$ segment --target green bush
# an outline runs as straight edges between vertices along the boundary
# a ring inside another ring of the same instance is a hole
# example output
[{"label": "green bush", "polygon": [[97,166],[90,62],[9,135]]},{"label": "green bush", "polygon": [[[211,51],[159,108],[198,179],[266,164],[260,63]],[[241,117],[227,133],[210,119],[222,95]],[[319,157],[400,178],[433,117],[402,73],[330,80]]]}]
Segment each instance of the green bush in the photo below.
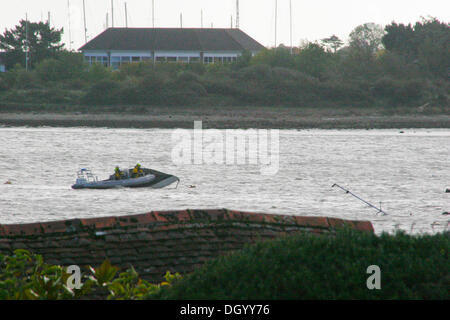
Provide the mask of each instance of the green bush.
[{"label": "green bush", "polygon": [[71,53],[67,52],[68,53],[59,53],[58,58],[44,60],[37,65],[35,69],[36,74],[39,79],[45,82],[52,81],[63,81],[71,79],[76,79],[80,78],[83,73],[85,66],[83,60],[82,54]]},{"label": "green bush", "polygon": [[71,275],[65,267],[46,264],[41,256],[33,254],[26,250],[19,249],[9,256],[0,254],[0,300],[59,300],[95,298],[102,297],[117,300],[138,300],[151,297],[159,292],[162,286],[170,286],[177,280],[181,279],[181,275],[167,272],[165,276],[166,281],[159,284],[153,284],[141,279],[133,267],[128,269],[117,276],[119,269],[111,265],[107,259],[99,268],[89,267],[88,273],[83,273],[79,289],[71,289],[68,285]]},{"label": "green bush", "polygon": [[[393,235],[384,234],[380,236],[349,230],[338,231],[335,236],[306,234],[297,235],[271,241],[261,242],[234,253],[208,262],[202,267],[169,288],[163,290],[153,298],[163,299],[217,299],[221,300],[236,299],[418,299],[449,299],[450,276],[449,269],[450,238],[448,233],[435,235],[413,236],[400,233]],[[369,290],[366,285],[368,277],[367,268],[372,265],[378,265],[381,270],[381,290]]]},{"label": "green bush", "polygon": [[69,90],[61,89],[53,87],[38,89],[20,90],[14,89],[6,91],[1,97],[0,100],[3,102],[39,104],[65,104],[69,105],[74,104],[78,104],[83,94],[79,91],[73,90]]},{"label": "green bush", "polygon": [[413,103],[417,106],[421,103],[425,87],[422,81],[414,79],[406,80],[396,80],[388,77],[384,77],[377,80],[374,84],[372,91],[375,97],[381,100],[385,100],[392,105],[407,105]]},{"label": "green bush", "polygon": [[119,92],[121,88],[120,84],[116,81],[108,80],[102,80],[98,82],[91,86],[91,87],[87,92],[83,98],[82,103],[89,105],[113,105],[121,103],[120,99]]}]

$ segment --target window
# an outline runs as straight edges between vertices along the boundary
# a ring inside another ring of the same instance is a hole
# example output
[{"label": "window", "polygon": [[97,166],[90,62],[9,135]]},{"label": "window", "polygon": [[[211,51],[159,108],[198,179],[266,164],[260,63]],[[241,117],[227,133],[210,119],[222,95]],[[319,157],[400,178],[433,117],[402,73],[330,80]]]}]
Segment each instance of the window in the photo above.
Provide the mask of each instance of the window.
[{"label": "window", "polygon": [[222,63],[222,57],[214,57],[214,61],[213,59],[214,63]]},{"label": "window", "polygon": [[153,59],[151,58],[153,57],[143,56],[145,57],[141,57],[141,60],[145,62],[147,62]]},{"label": "window", "polygon": [[213,57],[204,57],[204,63],[207,64],[214,62],[213,61]]},{"label": "window", "polygon": [[102,56],[104,57],[97,57],[97,62],[102,64],[103,66],[107,67],[108,65],[108,57],[106,56]]},{"label": "window", "polygon": [[129,56],[122,56],[121,59],[121,64],[126,64],[131,62],[131,57]]},{"label": "window", "polygon": [[177,61],[183,63],[187,63],[189,62],[189,58],[187,57],[179,57],[178,56]]},{"label": "window", "polygon": [[166,61],[166,57],[156,57],[156,62],[165,62]]},{"label": "window", "polygon": [[198,57],[189,57],[189,62],[193,63],[197,63],[200,62],[200,58]]},{"label": "window", "polygon": [[141,61],[141,57],[139,57],[133,56],[131,61],[134,63],[140,62]]},{"label": "window", "polygon": [[167,61],[170,62],[176,62],[177,61],[177,57],[167,57]]},{"label": "window", "polygon": [[120,65],[120,57],[111,57],[111,65],[113,69],[118,69]]}]

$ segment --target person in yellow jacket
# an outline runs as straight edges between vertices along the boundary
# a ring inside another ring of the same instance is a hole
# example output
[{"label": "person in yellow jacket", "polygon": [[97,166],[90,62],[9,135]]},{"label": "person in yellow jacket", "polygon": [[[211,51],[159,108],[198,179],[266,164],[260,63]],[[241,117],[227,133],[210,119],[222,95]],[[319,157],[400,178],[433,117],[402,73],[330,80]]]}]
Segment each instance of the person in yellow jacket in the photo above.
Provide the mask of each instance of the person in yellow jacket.
[{"label": "person in yellow jacket", "polygon": [[115,180],[119,180],[122,179],[123,175],[123,173],[118,166],[116,166],[114,176]]},{"label": "person in yellow jacket", "polygon": [[134,168],[132,172],[132,176],[133,178],[137,178],[144,175],[144,173],[142,169],[141,170],[141,166],[138,162]]}]

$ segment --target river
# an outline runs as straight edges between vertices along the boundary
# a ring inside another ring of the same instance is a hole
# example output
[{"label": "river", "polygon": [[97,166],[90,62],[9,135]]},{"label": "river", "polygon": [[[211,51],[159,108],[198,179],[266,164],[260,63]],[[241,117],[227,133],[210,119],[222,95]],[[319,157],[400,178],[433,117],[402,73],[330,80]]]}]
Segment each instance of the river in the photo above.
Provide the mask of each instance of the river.
[{"label": "river", "polygon": [[[450,129],[330,130],[279,130],[279,134],[276,172],[269,175],[262,174],[261,164],[248,162],[237,164],[194,162],[182,164],[174,160],[173,151],[176,146],[174,130],[166,129],[52,128],[2,127],[0,131],[0,224],[37,222],[86,217],[138,214],[156,210],[223,208],[270,213],[310,216],[324,216],[371,221],[377,233],[394,231],[400,229],[410,233],[432,233],[448,229],[449,217],[441,213],[450,210],[450,194],[444,192],[450,186]],[[148,167],[178,176],[182,180],[177,189],[174,184],[164,189],[71,190],[71,185],[75,182],[77,169],[88,167],[101,179],[109,176],[117,164],[124,168],[133,166],[137,162]],[[335,182],[376,206],[380,206],[388,215],[383,215],[338,188],[331,188]],[[220,131],[214,134],[226,134]]]}]

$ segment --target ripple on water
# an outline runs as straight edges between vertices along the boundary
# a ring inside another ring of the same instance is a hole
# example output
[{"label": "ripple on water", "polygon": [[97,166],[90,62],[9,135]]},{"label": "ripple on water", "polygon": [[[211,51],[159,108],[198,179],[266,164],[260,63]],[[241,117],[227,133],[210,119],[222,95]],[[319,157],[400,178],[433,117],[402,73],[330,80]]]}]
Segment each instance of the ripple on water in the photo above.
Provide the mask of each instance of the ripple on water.
[{"label": "ripple on water", "polygon": [[[47,128],[0,128],[0,223],[19,223],[88,217],[135,214],[156,210],[167,210],[193,208],[225,208],[285,214],[328,216],[372,221],[377,232],[401,230],[417,233],[441,231],[448,227],[448,217],[441,214],[450,210],[450,194],[443,193],[450,185],[450,173],[448,161],[450,157],[450,130],[406,130],[402,135],[396,130],[280,130],[279,173],[274,176],[261,176],[259,165],[191,165],[177,166],[171,162],[172,145],[171,140],[172,130],[152,129],[147,130],[92,128]],[[153,189],[73,190],[69,186],[74,183],[76,171],[82,167],[89,167],[101,178],[108,177],[115,166],[130,167],[137,163],[180,176],[182,182],[178,188]],[[334,182],[349,188],[353,192],[376,205],[381,201],[383,210],[391,214],[383,216],[347,194],[331,187]],[[2,185],[8,180],[12,181],[12,185]]]}]

